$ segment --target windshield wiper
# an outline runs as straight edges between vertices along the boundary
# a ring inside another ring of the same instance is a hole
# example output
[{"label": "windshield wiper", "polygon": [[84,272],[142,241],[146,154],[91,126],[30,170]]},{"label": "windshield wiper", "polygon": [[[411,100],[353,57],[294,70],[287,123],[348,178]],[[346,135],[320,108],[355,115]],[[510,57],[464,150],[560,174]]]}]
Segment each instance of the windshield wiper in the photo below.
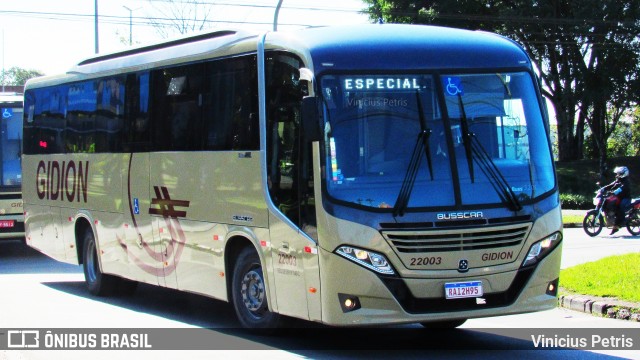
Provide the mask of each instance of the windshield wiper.
[{"label": "windshield wiper", "polygon": [[473,159],[479,164],[480,168],[485,175],[491,182],[491,184],[503,203],[508,204],[511,210],[518,211],[523,208],[516,196],[511,187],[498,167],[493,161],[489,154],[474,134],[469,131],[468,123],[463,102],[460,94],[458,94],[458,98],[461,115],[462,136],[468,163],[471,182],[474,183]]},{"label": "windshield wiper", "polygon": [[472,154],[471,135],[472,135],[469,130],[466,114],[461,95],[462,94],[458,93],[458,101],[461,118],[462,136],[463,144],[465,151],[471,182],[474,183],[475,179],[474,175],[473,160]]},{"label": "windshield wiper", "polygon": [[516,195],[502,173],[492,160],[490,155],[475,136],[474,134],[470,134],[474,159],[479,164],[482,171],[491,181],[492,185],[503,202],[510,205],[511,210],[518,211],[522,209],[522,207]]},{"label": "windshield wiper", "polygon": [[426,120],[424,116],[422,102],[418,90],[416,93],[418,110],[421,129],[418,135],[403,182],[395,204],[393,213],[394,217],[399,216],[403,216],[408,204],[412,190],[413,189],[422,158],[423,154],[425,154],[427,159],[431,180],[434,179],[433,174],[431,153],[430,152],[429,139],[432,131],[426,127]]}]

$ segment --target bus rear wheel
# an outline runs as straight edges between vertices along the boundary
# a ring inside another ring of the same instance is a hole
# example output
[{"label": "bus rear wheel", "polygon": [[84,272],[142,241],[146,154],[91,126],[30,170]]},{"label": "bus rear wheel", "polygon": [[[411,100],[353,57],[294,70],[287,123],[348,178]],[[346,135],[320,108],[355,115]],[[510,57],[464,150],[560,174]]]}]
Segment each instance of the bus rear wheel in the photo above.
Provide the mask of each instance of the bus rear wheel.
[{"label": "bus rear wheel", "polygon": [[239,253],[232,277],[232,301],[238,319],[243,327],[256,330],[265,330],[278,328],[280,324],[280,315],[269,310],[267,299],[265,279],[264,279],[262,266],[258,254],[251,248],[247,247]]},{"label": "bus rear wheel", "polygon": [[467,319],[461,319],[457,320],[448,320],[444,321],[426,322],[421,322],[420,324],[424,327],[430,329],[453,329],[458,327],[465,323]]},{"label": "bus rear wheel", "polygon": [[113,294],[118,284],[118,278],[114,276],[102,273],[99,262],[95,238],[91,230],[87,230],[84,234],[83,239],[83,267],[86,285],[90,293],[97,296],[107,296]]}]

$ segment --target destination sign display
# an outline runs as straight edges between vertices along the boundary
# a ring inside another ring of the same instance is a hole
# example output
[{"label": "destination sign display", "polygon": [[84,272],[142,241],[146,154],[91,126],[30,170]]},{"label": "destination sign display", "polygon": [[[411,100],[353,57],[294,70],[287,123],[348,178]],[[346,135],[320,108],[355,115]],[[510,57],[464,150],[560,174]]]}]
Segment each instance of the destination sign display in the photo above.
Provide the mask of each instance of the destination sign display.
[{"label": "destination sign display", "polygon": [[343,84],[344,90],[351,91],[355,90],[370,91],[377,91],[390,90],[394,91],[403,90],[416,90],[421,89],[420,82],[417,77],[348,77],[343,79]]}]

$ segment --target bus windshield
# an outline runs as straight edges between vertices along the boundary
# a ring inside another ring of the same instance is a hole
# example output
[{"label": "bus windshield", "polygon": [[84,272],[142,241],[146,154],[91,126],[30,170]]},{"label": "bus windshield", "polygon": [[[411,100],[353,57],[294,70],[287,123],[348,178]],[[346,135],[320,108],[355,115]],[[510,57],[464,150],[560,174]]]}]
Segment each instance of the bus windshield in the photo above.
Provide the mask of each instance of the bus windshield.
[{"label": "bus windshield", "polygon": [[2,166],[0,169],[1,186],[19,187],[22,183],[21,168],[22,142],[22,116],[23,112],[22,108],[16,107],[3,107],[0,109],[2,116],[1,122],[2,130],[2,136],[0,150],[2,157]]},{"label": "bus windshield", "polygon": [[394,208],[409,179],[409,192],[406,205],[407,209],[499,204],[514,208],[552,190],[555,184],[551,153],[538,99],[531,76],[525,72],[427,75],[423,74],[383,75],[327,75],[321,78],[324,125],[326,188],[330,197],[344,203],[376,208]]}]

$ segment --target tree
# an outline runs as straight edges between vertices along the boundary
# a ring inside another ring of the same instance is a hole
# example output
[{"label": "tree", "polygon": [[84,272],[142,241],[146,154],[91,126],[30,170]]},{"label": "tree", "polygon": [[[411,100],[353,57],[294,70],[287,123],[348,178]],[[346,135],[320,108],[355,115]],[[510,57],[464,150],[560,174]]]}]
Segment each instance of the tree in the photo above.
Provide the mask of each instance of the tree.
[{"label": "tree", "polygon": [[159,16],[150,16],[149,19],[151,24],[156,30],[161,37],[166,38],[176,34],[182,35],[193,32],[205,30],[209,26],[210,22],[208,19],[212,9],[213,3],[208,3],[197,0],[173,0],[157,1],[147,0],[151,6]]},{"label": "tree", "polygon": [[[368,12],[373,20],[381,18],[389,22],[414,23],[426,23],[472,29],[496,31],[521,43],[537,66],[544,85],[544,94],[554,105],[557,119],[559,160],[568,161],[582,158],[585,125],[589,125],[597,144],[601,159],[601,171],[606,160],[606,141],[613,131],[622,113],[630,104],[638,102],[640,65],[638,54],[640,27],[640,0],[555,0],[537,1],[515,0],[417,0],[363,0],[369,4]],[[618,110],[612,112],[607,111],[612,107]]]},{"label": "tree", "polygon": [[632,110],[630,115],[631,119],[631,142],[633,149],[631,156],[640,156],[640,106],[636,105]]},{"label": "tree", "polygon": [[32,78],[42,76],[45,74],[37,70],[29,70],[14,66],[4,72],[3,81],[3,85],[16,86],[21,86],[25,85],[26,81]]}]

